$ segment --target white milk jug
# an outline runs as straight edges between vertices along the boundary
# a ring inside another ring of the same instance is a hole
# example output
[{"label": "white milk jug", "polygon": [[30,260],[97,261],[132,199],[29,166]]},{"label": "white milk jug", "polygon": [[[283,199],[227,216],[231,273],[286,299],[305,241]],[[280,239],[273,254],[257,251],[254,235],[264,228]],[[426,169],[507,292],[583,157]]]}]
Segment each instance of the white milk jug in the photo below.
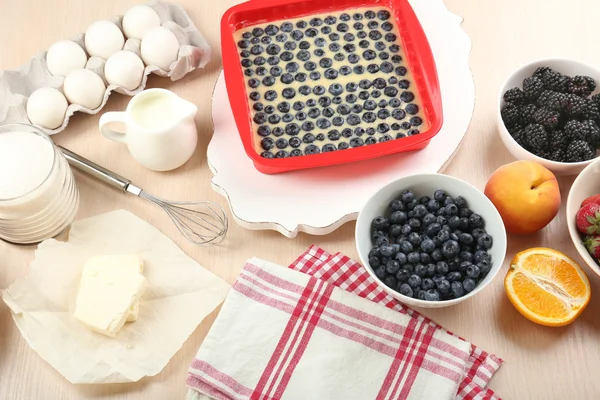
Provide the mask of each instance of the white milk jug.
[{"label": "white milk jug", "polygon": [[[194,119],[198,108],[192,103],[182,99],[169,90],[157,88],[141,91],[132,98],[124,112],[107,112],[102,115],[99,121],[99,129],[106,138],[127,144],[130,153],[136,161],[147,168],[157,171],[166,171],[178,168],[191,158],[197,145],[197,131]],[[110,129],[107,125],[113,123],[124,123],[125,131],[121,132]]]}]

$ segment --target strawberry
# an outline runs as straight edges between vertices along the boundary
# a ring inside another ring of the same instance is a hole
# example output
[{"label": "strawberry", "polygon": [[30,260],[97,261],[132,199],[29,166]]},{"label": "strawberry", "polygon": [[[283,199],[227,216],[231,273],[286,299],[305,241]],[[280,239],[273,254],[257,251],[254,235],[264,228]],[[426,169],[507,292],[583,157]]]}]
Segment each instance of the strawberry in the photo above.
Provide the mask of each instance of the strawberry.
[{"label": "strawberry", "polygon": [[600,204],[600,194],[597,194],[587,198],[582,202],[581,207],[582,207],[588,204]]},{"label": "strawberry", "polygon": [[589,235],[584,238],[584,242],[583,243],[592,257],[597,260],[600,259],[600,235],[596,234],[594,235]]},{"label": "strawberry", "polygon": [[578,210],[576,217],[576,223],[578,230],[582,233],[590,235],[600,233],[600,204],[589,203]]}]

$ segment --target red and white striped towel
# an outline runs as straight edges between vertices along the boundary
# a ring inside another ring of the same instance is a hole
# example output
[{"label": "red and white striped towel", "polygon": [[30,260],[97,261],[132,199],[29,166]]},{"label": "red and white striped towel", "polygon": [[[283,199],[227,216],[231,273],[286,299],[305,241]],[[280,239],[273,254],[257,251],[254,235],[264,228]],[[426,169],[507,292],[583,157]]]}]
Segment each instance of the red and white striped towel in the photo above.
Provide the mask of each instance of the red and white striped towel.
[{"label": "red and white striped towel", "polygon": [[[502,361],[480,351],[469,343],[443,330],[436,324],[407,308],[374,304],[385,300],[360,273],[362,267],[341,255],[330,256],[318,247],[312,247],[288,269],[257,259],[248,260],[224,304],[218,317],[192,363],[187,381],[189,399],[423,399],[431,400],[470,399],[498,399],[483,387]],[[359,297],[347,292],[359,290]]]}]

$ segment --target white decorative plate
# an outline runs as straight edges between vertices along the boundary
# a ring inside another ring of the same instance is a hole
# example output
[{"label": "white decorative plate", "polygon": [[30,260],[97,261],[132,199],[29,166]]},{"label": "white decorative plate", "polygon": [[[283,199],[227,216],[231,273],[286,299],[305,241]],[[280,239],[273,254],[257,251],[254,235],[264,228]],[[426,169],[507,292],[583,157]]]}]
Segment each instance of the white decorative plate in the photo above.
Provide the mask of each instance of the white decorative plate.
[{"label": "white decorative plate", "polygon": [[468,62],[471,45],[470,40],[460,26],[462,18],[449,12],[442,0],[411,0],[411,4],[421,23],[430,43],[437,66],[443,103],[444,123],[442,129],[426,148],[420,151],[392,155],[371,160],[335,166],[271,175],[262,174],[255,169],[251,160],[244,151],[229,104],[223,73],[218,79],[213,96],[213,110],[214,135],[208,147],[207,156],[209,165],[214,175],[212,181],[213,188],[227,198],[236,222],[247,229],[260,230],[275,230],[292,239],[300,231],[315,235],[329,234],[344,223],[355,219],[366,200],[378,189],[390,181],[409,174],[439,172],[449,162],[464,136],[472,116],[475,98],[474,85]]}]

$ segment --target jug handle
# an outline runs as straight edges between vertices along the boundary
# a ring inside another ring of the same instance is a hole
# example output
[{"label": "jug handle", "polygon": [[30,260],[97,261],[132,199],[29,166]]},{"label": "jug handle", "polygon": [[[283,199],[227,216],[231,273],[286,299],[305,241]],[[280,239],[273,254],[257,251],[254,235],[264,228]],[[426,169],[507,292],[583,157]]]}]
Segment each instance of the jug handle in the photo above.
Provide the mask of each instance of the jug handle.
[{"label": "jug handle", "polygon": [[118,142],[126,142],[126,133],[117,131],[110,129],[107,125],[111,123],[124,123],[126,114],[125,112],[106,112],[100,117],[99,122],[99,128],[102,135],[111,140]]}]

